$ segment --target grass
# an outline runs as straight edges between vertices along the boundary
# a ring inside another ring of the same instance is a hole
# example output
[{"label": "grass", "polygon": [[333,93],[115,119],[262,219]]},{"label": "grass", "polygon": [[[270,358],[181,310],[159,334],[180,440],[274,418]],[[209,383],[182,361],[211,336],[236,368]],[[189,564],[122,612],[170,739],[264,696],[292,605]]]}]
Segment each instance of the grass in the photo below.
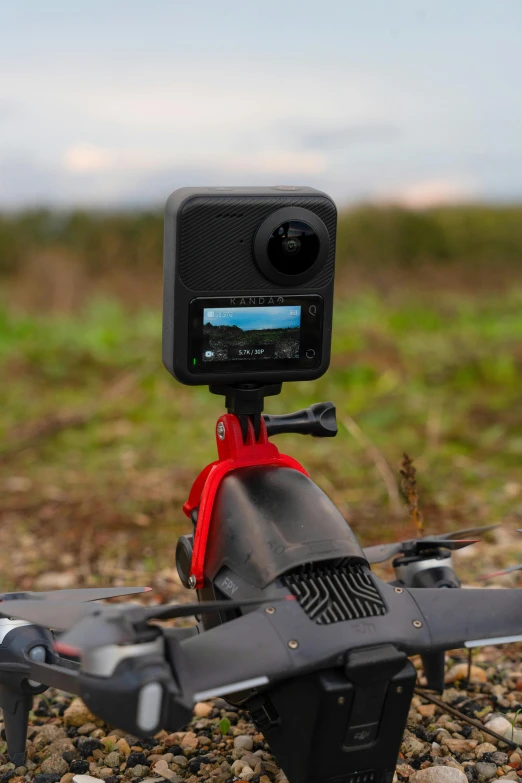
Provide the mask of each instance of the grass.
[{"label": "grass", "polygon": [[[198,471],[215,457],[214,424],[223,404],[205,388],[186,388],[176,383],[160,365],[161,316],[157,309],[128,309],[114,300],[97,298],[73,314],[29,314],[0,306],[0,476],[0,587],[33,586],[73,571],[74,582],[119,579],[137,574],[160,582],[173,572],[176,535],[189,528],[180,508]],[[297,457],[338,506],[364,544],[416,533],[405,509],[397,509],[375,461],[376,453],[398,479],[403,451],[414,457],[427,532],[499,521],[522,523],[522,406],[522,289],[476,295],[406,291],[384,295],[369,287],[339,298],[336,306],[332,362],[329,372],[315,383],[286,384],[280,397],[267,401],[267,410],[276,413],[297,409],[319,400],[335,400],[341,429],[336,439],[318,440],[282,435],[277,446]]]}]

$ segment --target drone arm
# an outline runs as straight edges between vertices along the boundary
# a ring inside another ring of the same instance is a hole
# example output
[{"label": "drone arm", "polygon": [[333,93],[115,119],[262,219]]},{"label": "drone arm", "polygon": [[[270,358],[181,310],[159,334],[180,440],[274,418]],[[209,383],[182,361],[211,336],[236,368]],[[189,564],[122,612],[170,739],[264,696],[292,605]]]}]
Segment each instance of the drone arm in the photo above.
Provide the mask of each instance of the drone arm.
[{"label": "drone arm", "polygon": [[453,649],[465,646],[474,646],[474,642],[493,640],[500,644],[502,640],[513,641],[514,636],[522,636],[522,595],[519,589],[494,590],[480,589],[440,589],[412,588],[407,591],[418,607],[421,618],[426,624],[431,638],[430,651]]},{"label": "drone arm", "polygon": [[30,679],[34,681],[44,683],[47,687],[51,687],[59,689],[75,695],[79,695],[79,679],[77,669],[55,663],[50,664],[36,661],[29,661]]},{"label": "drone arm", "polygon": [[111,725],[115,725],[137,736],[151,736],[162,728],[179,729],[192,718],[192,702],[188,703],[182,698],[170,664],[165,657],[165,652],[168,648],[161,633],[154,642],[123,646],[111,645],[87,652],[82,658],[82,668],[78,678],[78,692],[82,699],[93,712]]},{"label": "drone arm", "polygon": [[[286,642],[282,641],[275,625],[264,611],[253,611],[223,625],[217,626],[199,635],[187,639],[171,647],[171,660],[183,693],[190,699],[195,701],[265,685],[272,679],[291,676],[294,666],[294,659]],[[282,608],[275,608],[276,613],[282,612]]]}]

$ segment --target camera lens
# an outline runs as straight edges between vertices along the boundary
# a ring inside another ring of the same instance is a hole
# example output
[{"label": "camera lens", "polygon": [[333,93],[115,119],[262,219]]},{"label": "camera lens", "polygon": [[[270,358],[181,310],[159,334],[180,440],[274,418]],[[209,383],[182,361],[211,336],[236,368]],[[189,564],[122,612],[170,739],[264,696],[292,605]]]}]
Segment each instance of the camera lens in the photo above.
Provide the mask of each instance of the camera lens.
[{"label": "camera lens", "polygon": [[267,256],[272,266],[279,272],[286,275],[299,275],[308,270],[315,262],[318,256],[320,248],[320,241],[313,227],[309,224],[300,220],[290,220],[280,224],[270,235],[267,246]]},{"label": "camera lens", "polygon": [[327,261],[330,250],[330,240],[328,230],[318,215],[312,211],[295,205],[279,208],[267,216],[258,228],[254,238],[253,253],[255,263],[265,278],[279,286],[295,286],[300,285],[316,277]]}]

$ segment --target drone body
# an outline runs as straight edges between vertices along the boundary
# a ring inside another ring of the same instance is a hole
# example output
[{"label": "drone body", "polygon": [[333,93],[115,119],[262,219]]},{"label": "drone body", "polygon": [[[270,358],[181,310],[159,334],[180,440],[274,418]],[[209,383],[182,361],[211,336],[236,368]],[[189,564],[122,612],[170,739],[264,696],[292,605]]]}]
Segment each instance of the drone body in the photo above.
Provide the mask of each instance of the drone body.
[{"label": "drone body", "polygon": [[[204,579],[196,604],[171,606],[101,605],[84,601],[138,590],[72,591],[4,596],[0,629],[0,703],[3,709],[10,756],[17,765],[23,761],[27,718],[33,696],[51,685],[80,695],[90,709],[108,723],[145,737],[161,729],[178,730],[190,720],[194,702],[220,696],[247,709],[292,783],[378,783],[392,779],[417,675],[407,656],[419,654],[436,669],[446,650],[479,640],[510,636],[522,627],[522,608],[517,591],[458,590],[406,584],[430,573],[444,587],[457,587],[446,553],[463,545],[450,538],[424,539],[392,546],[399,579],[388,585],[371,573],[368,562],[389,556],[388,548],[361,548],[338,510],[302,469],[288,466],[273,446],[272,461],[225,471],[214,495],[204,552]],[[247,444],[243,443],[241,419],[227,414],[225,433],[217,427],[217,443],[228,460],[234,449],[268,447],[267,424],[261,419],[256,440],[252,418],[247,419]],[[332,431],[332,405],[324,404],[318,410],[289,415],[288,426],[319,432],[318,416],[328,415],[325,430]],[[148,621],[198,613],[203,620],[197,628],[161,628]],[[194,537],[186,535],[178,553],[181,575],[188,583]],[[200,518],[193,508],[186,508],[197,528]],[[284,421],[277,421],[278,432],[284,431]],[[60,634],[56,643],[49,628]]]}]

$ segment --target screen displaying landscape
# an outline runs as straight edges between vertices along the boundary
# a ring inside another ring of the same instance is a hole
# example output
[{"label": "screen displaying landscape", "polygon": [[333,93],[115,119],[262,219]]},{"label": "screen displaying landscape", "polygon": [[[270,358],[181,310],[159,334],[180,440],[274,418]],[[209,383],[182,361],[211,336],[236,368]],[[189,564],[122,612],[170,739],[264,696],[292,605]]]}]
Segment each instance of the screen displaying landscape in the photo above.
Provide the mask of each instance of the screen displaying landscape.
[{"label": "screen displaying landscape", "polygon": [[248,359],[299,359],[301,306],[268,306],[259,307],[205,308],[203,314],[203,361],[209,362]]}]

